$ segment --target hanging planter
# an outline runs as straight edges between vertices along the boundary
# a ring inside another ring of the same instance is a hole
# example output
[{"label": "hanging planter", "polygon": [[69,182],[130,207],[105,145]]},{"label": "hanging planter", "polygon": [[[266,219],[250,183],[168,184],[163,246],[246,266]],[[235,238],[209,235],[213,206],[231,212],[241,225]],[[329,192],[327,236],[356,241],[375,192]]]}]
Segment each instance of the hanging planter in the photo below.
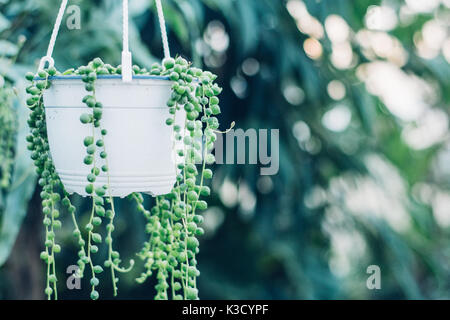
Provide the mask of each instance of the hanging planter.
[{"label": "hanging planter", "polygon": [[[107,128],[109,134],[104,137],[105,143],[108,147],[109,175],[102,173],[97,177],[95,185],[101,186],[106,184],[109,177],[112,196],[124,197],[134,192],[142,192],[154,195],[162,195],[170,192],[176,182],[176,162],[173,145],[173,127],[166,126],[165,121],[170,115],[167,103],[170,99],[172,83],[168,77],[138,75],[129,83],[124,83],[119,75],[98,75],[95,90],[96,99],[103,103],[102,127]],[[83,139],[91,134],[89,127],[80,122],[81,115],[87,113],[91,110],[82,100],[86,94],[85,85],[80,76],[58,76],[51,79],[52,85],[43,95],[46,115],[48,138],[52,157],[56,170],[67,192],[87,196],[85,189],[89,168],[84,164],[85,150]],[[184,126],[186,116],[183,108],[176,119],[177,125]],[[100,136],[101,131],[98,127],[94,135]],[[102,162],[98,155],[96,163]]]},{"label": "hanging planter", "polygon": [[[128,50],[128,0],[123,0],[124,20],[124,40],[121,66],[114,67],[97,58],[87,65],[61,73],[56,70],[51,56],[67,1],[63,0],[59,12],[46,56],[42,58],[37,74],[29,73],[25,76],[31,83],[27,88],[27,104],[31,110],[29,120],[30,134],[27,138],[42,190],[41,194],[45,229],[45,248],[40,255],[47,265],[47,283],[45,291],[48,299],[57,298],[56,260],[61,248],[57,243],[56,232],[61,226],[60,214],[68,212],[74,225],[73,236],[79,247],[77,276],[81,278],[90,275],[91,299],[99,299],[99,275],[104,267],[110,269],[115,296],[117,292],[118,273],[128,272],[135,265],[132,259],[128,268],[122,268],[120,255],[113,247],[114,219],[116,215],[113,198],[127,196],[136,202],[136,207],[147,219],[146,231],[150,237],[138,254],[143,263],[144,270],[136,281],[141,283],[154,273],[158,279],[155,299],[198,299],[196,279],[200,273],[197,267],[196,255],[199,251],[198,237],[204,233],[200,225],[203,219],[197,211],[207,209],[207,203],[200,198],[211,194],[205,181],[212,178],[212,171],[205,166],[214,162],[214,156],[208,152],[213,148],[219,123],[216,117],[220,112],[218,96],[222,89],[214,82],[217,76],[193,67],[184,58],[171,59],[160,0],[156,0],[165,54],[162,65],[156,63],[148,70],[131,64],[131,54]],[[77,223],[76,210],[70,199],[71,192],[90,197],[93,204],[87,225],[82,226]],[[156,196],[155,206],[150,210],[144,209],[142,192]],[[106,259],[101,265],[95,255],[103,245],[107,251]],[[106,235],[102,236],[98,227],[106,221]]]}]

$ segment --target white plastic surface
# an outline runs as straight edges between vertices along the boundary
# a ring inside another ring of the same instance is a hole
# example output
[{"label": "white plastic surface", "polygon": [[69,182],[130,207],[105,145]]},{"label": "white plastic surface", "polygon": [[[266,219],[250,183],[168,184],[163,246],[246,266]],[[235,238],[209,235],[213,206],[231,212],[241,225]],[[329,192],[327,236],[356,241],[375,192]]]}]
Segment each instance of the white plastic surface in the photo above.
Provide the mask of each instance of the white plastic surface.
[{"label": "white plastic surface", "polygon": [[[124,197],[133,192],[144,192],[155,196],[169,193],[176,181],[176,172],[175,155],[173,151],[173,129],[164,122],[170,117],[169,110],[166,104],[171,94],[171,81],[156,79],[135,79],[130,83],[124,83],[120,77],[113,79],[98,79],[95,84],[97,101],[103,104],[102,128],[109,132],[105,137],[105,145],[108,159],[111,192],[113,196]],[[88,183],[86,178],[92,167],[84,164],[83,160],[86,155],[86,149],[83,143],[84,137],[95,135],[95,140],[101,137],[99,128],[93,132],[91,123],[87,125],[80,122],[80,114],[93,112],[81,101],[87,93],[81,79],[53,79],[51,88],[44,93],[48,136],[51,154],[57,171],[67,192],[86,196],[85,187]],[[186,115],[183,109],[177,113],[176,122],[183,129]],[[107,182],[107,174],[101,173],[94,186],[104,186]],[[105,164],[105,160],[97,156],[94,162],[98,168]]]}]

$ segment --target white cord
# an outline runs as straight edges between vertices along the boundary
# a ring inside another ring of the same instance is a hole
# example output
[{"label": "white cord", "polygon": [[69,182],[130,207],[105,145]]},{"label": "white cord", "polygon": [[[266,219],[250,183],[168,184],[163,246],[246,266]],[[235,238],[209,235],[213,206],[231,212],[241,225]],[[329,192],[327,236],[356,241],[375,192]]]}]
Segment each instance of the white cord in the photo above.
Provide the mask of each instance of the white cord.
[{"label": "white cord", "polygon": [[122,63],[122,78],[123,82],[132,82],[132,56],[129,50],[129,44],[128,11],[128,0],[123,0],[123,40]]},{"label": "white cord", "polygon": [[164,54],[165,58],[170,58],[170,54],[168,38],[165,24],[165,20],[162,7],[161,0],[156,0],[156,4],[158,15],[160,25],[161,33],[162,40],[164,49]]},{"label": "white cord", "polygon": [[41,70],[45,67],[45,63],[48,62],[49,63],[49,67],[53,67],[54,65],[54,61],[52,57],[52,55],[54,48],[56,40],[60,27],[66,8],[68,1],[69,0],[62,0],[61,4],[55,24],[52,33],[51,37],[46,56],[43,57],[40,62],[39,66],[39,70]]}]

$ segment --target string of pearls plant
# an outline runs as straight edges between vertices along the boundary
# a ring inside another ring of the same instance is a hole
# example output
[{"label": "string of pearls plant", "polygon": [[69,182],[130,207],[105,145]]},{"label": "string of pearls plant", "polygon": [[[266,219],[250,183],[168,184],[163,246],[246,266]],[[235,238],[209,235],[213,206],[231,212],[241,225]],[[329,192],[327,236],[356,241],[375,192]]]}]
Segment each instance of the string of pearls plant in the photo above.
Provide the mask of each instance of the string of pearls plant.
[{"label": "string of pearls plant", "polygon": [[[30,95],[26,102],[31,110],[28,122],[31,134],[26,138],[42,189],[41,193],[45,232],[45,250],[40,254],[47,266],[47,279],[45,291],[48,299],[57,298],[56,255],[61,249],[56,240],[56,231],[61,228],[60,212],[63,207],[70,214],[74,227],[73,236],[79,247],[78,258],[78,277],[83,277],[89,268],[91,291],[90,297],[95,300],[99,298],[97,275],[103,272],[103,267],[110,269],[114,292],[117,296],[117,273],[129,272],[135,263],[132,259],[128,268],[121,267],[120,253],[113,248],[114,218],[116,214],[109,184],[108,155],[104,137],[109,133],[102,125],[103,104],[96,99],[95,83],[99,75],[121,75],[121,66],[114,67],[97,58],[87,65],[60,73],[53,67],[34,74],[29,72],[25,78],[31,82],[26,90]],[[133,65],[133,75],[147,75],[168,76],[173,83],[171,96],[167,104],[171,116],[166,120],[166,124],[173,127],[173,146],[178,156],[176,185],[169,194],[156,197],[155,204],[149,211],[144,206],[144,197],[139,193],[133,193],[128,197],[136,203],[137,210],[143,214],[147,220],[146,231],[150,235],[137,256],[143,261],[145,269],[136,281],[142,283],[155,273],[157,281],[155,299],[198,299],[197,278],[199,274],[196,257],[199,251],[199,238],[205,231],[199,226],[204,219],[198,212],[207,208],[207,202],[200,199],[211,194],[206,182],[214,174],[205,165],[214,163],[215,159],[211,153],[219,125],[216,115],[220,114],[218,95],[223,91],[215,82],[217,77],[210,72],[195,68],[182,57],[165,59],[162,64],[155,63],[149,70]],[[56,172],[49,152],[43,96],[43,92],[51,86],[52,76],[81,75],[87,93],[83,100],[90,111],[81,115],[81,123],[92,128],[90,135],[84,138],[86,153],[83,163],[91,169],[87,176],[85,189],[92,199],[92,208],[88,223],[84,226],[78,226],[76,211]],[[102,266],[94,262],[95,256],[103,242],[108,254]],[[108,183],[100,187],[94,187],[94,182],[101,173],[106,175]],[[184,127],[174,124],[183,107],[186,113]],[[104,240],[97,229],[106,220],[106,236]]]},{"label": "string of pearls plant", "polygon": [[12,173],[14,162],[15,146],[15,142],[17,130],[17,116],[13,106],[14,89],[7,86],[7,85],[4,79],[0,74],[0,190],[7,190],[10,186]]}]

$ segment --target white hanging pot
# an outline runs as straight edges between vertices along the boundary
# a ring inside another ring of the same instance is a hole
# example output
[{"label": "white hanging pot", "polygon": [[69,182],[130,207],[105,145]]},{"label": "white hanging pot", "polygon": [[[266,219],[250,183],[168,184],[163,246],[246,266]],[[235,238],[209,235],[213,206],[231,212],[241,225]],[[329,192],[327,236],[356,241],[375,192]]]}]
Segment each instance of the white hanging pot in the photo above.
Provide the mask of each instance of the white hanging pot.
[{"label": "white hanging pot", "polygon": [[[174,139],[173,126],[166,125],[166,119],[171,117],[167,103],[170,97],[172,83],[167,77],[155,76],[132,76],[132,58],[128,42],[128,0],[123,0],[123,34],[122,75],[99,75],[95,83],[96,99],[103,104],[103,111],[101,129],[106,129],[109,133],[103,138],[108,160],[108,173],[101,172],[94,184],[96,188],[107,184],[112,196],[123,197],[135,192],[147,193],[155,196],[169,193],[176,182],[177,169],[176,164],[184,160],[174,154],[178,146]],[[95,136],[96,141],[101,135],[101,130],[84,125],[80,121],[80,116],[84,113],[89,113],[89,109],[82,101],[87,92],[80,76],[51,76],[52,87],[44,92],[44,101],[50,152],[57,172],[67,192],[87,196],[85,188],[88,183],[86,177],[90,173],[91,167],[84,164],[85,153],[84,138],[88,136]],[[54,66],[52,55],[58,33],[68,0],[62,0],[46,55],[40,61],[39,70],[43,69],[45,65]],[[156,0],[165,57],[169,58],[170,54],[162,7],[160,0]],[[183,108],[177,113],[176,124],[184,128],[186,114]],[[98,169],[107,161],[96,156],[95,165]]]},{"label": "white hanging pot", "polygon": [[[133,192],[144,192],[155,196],[169,193],[176,181],[176,156],[174,152],[177,143],[173,138],[173,126],[168,126],[165,122],[170,116],[167,104],[171,94],[171,82],[166,77],[144,76],[135,76],[132,82],[123,82],[121,76],[98,76],[96,83],[96,98],[103,103],[102,129],[107,129],[105,145],[108,156],[109,176],[109,183],[112,196],[123,197]],[[85,148],[83,141],[85,137],[94,135],[98,139],[101,134],[100,129],[93,130],[91,126],[82,125],[79,117],[90,109],[81,101],[86,94],[85,85],[79,76],[61,76],[52,78],[52,87],[45,91],[44,98],[50,152],[57,172],[67,192],[85,196],[86,176],[90,173],[91,167],[84,164]],[[102,186],[108,183],[108,175],[102,172],[95,182],[95,186]],[[176,123],[184,128],[186,114],[183,109],[177,114]],[[97,168],[104,165],[105,160],[99,157],[95,159]]]}]

